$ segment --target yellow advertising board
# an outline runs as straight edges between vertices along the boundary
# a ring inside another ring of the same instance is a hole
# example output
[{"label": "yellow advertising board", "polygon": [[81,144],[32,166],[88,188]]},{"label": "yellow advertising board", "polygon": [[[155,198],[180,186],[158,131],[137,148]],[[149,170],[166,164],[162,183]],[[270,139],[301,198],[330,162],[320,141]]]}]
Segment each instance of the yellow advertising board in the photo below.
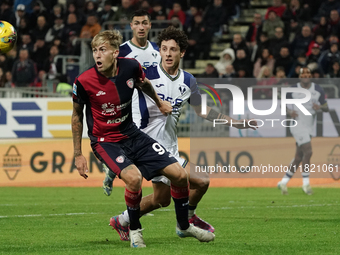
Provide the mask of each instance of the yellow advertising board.
[{"label": "yellow advertising board", "polygon": [[[232,187],[274,187],[284,174],[280,167],[288,166],[295,153],[295,142],[293,138],[197,138],[193,139],[185,138],[179,138],[179,146],[182,157],[190,158],[191,162],[198,166],[203,163],[222,169],[228,165],[232,169],[228,172],[210,173],[211,181],[211,186]],[[7,139],[0,141],[0,186],[86,186],[101,187],[104,176],[101,165],[91,151],[89,139],[83,139],[83,153],[87,158],[89,170],[89,178],[86,180],[79,176],[73,161],[73,146],[72,139]],[[340,161],[340,138],[312,138],[313,154],[311,163],[314,164],[314,170],[311,174],[311,185],[339,186],[340,181],[336,181],[340,176],[338,165]],[[235,166],[248,166],[249,169],[262,166],[261,172],[255,174],[251,172],[247,173],[233,172]],[[296,174],[289,185],[298,186],[302,183],[300,172]],[[122,180],[115,179],[114,186],[123,186]],[[144,181],[142,186],[151,186],[150,182]],[[330,165],[333,165],[333,174],[330,173]],[[195,171],[196,167],[190,170]]]}]

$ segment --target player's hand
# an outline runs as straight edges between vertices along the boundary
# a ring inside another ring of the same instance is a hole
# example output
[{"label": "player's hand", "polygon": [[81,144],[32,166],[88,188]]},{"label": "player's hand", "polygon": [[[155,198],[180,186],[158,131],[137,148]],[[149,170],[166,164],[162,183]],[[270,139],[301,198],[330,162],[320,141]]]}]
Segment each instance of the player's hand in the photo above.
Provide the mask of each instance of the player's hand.
[{"label": "player's hand", "polygon": [[294,118],[298,117],[298,113],[294,110],[293,110],[288,113],[292,118]]},{"label": "player's hand", "polygon": [[160,110],[162,114],[166,116],[172,113],[172,107],[170,102],[168,101],[162,101],[161,99],[161,105],[159,106],[159,110]]},{"label": "player's hand", "polygon": [[316,111],[318,111],[321,107],[321,105],[314,103],[313,104],[312,108]]},{"label": "player's hand", "polygon": [[88,178],[88,175],[85,173],[88,173],[88,170],[86,158],[82,155],[80,155],[75,157],[75,165],[80,175],[81,176],[86,179]]}]

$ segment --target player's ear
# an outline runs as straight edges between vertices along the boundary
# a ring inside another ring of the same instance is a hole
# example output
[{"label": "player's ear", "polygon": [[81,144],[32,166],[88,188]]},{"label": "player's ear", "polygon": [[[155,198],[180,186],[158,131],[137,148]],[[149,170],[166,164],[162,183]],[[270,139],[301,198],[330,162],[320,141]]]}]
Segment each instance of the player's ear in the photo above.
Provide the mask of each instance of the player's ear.
[{"label": "player's ear", "polygon": [[186,51],[185,50],[180,53],[180,57],[183,58],[185,54]]},{"label": "player's ear", "polygon": [[116,58],[117,58],[119,54],[119,50],[117,49],[116,48],[113,52],[113,57]]}]

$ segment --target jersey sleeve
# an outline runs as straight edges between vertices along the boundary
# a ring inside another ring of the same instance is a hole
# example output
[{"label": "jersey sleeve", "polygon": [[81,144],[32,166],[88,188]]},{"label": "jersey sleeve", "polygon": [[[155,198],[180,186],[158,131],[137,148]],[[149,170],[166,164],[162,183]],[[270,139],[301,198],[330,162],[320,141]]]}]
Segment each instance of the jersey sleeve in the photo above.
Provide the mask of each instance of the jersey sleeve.
[{"label": "jersey sleeve", "polygon": [[318,85],[317,87],[317,91],[319,91],[320,95],[318,100],[321,106],[322,105],[323,105],[327,103],[325,93],[321,86]]},{"label": "jersey sleeve", "polygon": [[126,43],[122,44],[119,48],[119,53],[118,57],[126,57],[129,53],[133,52],[132,51],[128,44]]},{"label": "jersey sleeve", "polygon": [[79,104],[85,104],[87,102],[88,98],[88,96],[83,86],[78,79],[79,78],[76,78],[73,84],[73,91],[72,98],[73,96],[73,101]]},{"label": "jersey sleeve", "polygon": [[142,67],[139,62],[135,60],[135,62],[136,62],[138,66],[137,69],[137,73],[136,80],[139,81],[140,79],[144,80],[145,78],[146,77]]},{"label": "jersey sleeve", "polygon": [[190,98],[188,99],[188,103],[191,105],[195,106],[197,105],[201,105],[201,94],[200,94],[196,78],[192,75],[186,72],[184,72],[184,83],[190,88],[191,92]]}]

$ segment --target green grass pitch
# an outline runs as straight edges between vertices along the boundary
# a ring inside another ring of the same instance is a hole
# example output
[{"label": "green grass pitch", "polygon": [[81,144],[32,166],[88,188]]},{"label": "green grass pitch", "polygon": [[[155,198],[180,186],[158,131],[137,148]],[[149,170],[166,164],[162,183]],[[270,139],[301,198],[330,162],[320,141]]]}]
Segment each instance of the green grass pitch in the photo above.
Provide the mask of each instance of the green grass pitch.
[{"label": "green grass pitch", "polygon": [[[143,234],[147,247],[143,249],[134,249],[129,247],[129,242],[121,242],[117,233],[108,226],[110,217],[120,213],[125,209],[123,188],[114,188],[113,192],[114,196],[106,197],[100,188],[26,188],[0,187],[0,254],[83,254],[174,254],[178,255],[183,254],[291,254],[340,254],[340,202],[339,189],[333,188],[314,188],[314,195],[310,196],[305,195],[300,188],[289,188],[289,196],[282,196],[279,190],[272,188],[210,188],[197,209],[197,214],[215,226],[216,241],[209,243],[202,243],[192,238],[181,239],[175,235],[175,216],[173,202],[169,207],[154,211],[152,215],[143,217],[141,221],[144,229]],[[144,188],[143,195],[151,192],[151,188]]]}]

